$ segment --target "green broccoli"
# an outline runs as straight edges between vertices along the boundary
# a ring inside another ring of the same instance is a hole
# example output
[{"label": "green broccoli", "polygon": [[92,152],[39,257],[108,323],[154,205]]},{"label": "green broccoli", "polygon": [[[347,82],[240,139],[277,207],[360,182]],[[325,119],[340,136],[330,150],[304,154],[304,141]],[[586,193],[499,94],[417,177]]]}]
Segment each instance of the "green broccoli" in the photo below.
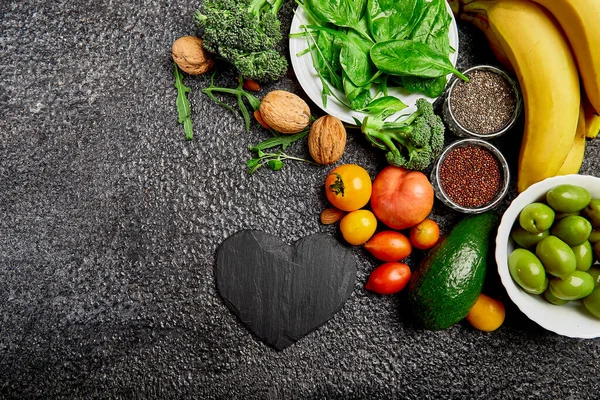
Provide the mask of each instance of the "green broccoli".
[{"label": "green broccoli", "polygon": [[197,10],[194,15],[195,21],[202,30],[203,46],[209,51],[233,65],[244,78],[251,79],[261,82],[270,82],[281,78],[286,73],[288,66],[286,58],[274,48],[282,41],[281,27],[277,14],[284,0],[206,0],[203,5],[203,12]]},{"label": "green broccoli", "polygon": [[388,122],[375,118],[365,117],[361,125],[361,130],[373,146],[385,151],[387,162],[392,165],[413,170],[424,170],[441,152],[444,142],[444,125],[440,117],[435,114],[431,103],[421,97],[416,102],[416,111],[404,120],[396,122]]},{"label": "green broccoli", "polygon": [[238,50],[230,49],[221,55],[235,66],[243,78],[252,79],[258,82],[272,82],[281,78],[286,72],[288,68],[287,60],[283,57],[275,50],[271,49],[258,52],[252,52],[248,53]]}]

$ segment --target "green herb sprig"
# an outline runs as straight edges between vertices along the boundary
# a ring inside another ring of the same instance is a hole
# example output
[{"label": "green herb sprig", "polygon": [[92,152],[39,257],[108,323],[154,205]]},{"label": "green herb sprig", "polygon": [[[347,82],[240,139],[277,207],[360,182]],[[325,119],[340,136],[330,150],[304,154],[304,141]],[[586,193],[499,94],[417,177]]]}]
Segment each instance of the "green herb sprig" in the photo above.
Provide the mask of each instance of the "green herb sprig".
[{"label": "green herb sprig", "polygon": [[[248,160],[246,164],[249,169],[249,174],[253,174],[259,168],[266,164],[271,170],[276,171],[282,169],[285,160],[307,162],[315,165],[317,164],[309,160],[297,157],[291,156],[282,151],[286,149],[294,143],[306,137],[310,131],[310,125],[299,133],[288,135],[282,134],[272,129],[271,132],[274,136],[255,145],[249,146],[249,150],[257,153],[257,157]],[[272,153],[266,153],[265,150],[276,148],[281,147],[279,151]],[[311,115],[311,120],[315,119]]]},{"label": "green herb sprig", "polygon": [[214,77],[217,71],[216,70],[211,74],[209,87],[202,89],[202,92],[208,95],[210,99],[234,113],[236,112],[232,107],[218,99],[214,94],[214,92],[230,94],[236,97],[238,107],[244,119],[246,131],[250,132],[250,114],[244,100],[248,102],[254,113],[260,106],[260,100],[255,96],[243,89],[243,79],[240,75],[238,79],[238,86],[235,88],[219,87],[214,84]]},{"label": "green herb sprig", "polygon": [[193,126],[191,116],[191,108],[187,96],[191,89],[183,84],[183,76],[175,62],[174,64],[174,73],[175,81],[174,86],[178,89],[176,103],[178,114],[178,122],[183,124],[185,135],[185,140],[193,140]]},{"label": "green herb sprig", "polygon": [[271,170],[276,171],[280,170],[284,165],[284,160],[290,160],[304,162],[311,164],[317,164],[309,160],[298,157],[292,156],[285,153],[281,150],[277,152],[273,153],[266,153],[261,150],[257,152],[258,157],[250,159],[246,163],[248,170],[249,174],[253,174],[256,170],[265,165],[267,165]]}]

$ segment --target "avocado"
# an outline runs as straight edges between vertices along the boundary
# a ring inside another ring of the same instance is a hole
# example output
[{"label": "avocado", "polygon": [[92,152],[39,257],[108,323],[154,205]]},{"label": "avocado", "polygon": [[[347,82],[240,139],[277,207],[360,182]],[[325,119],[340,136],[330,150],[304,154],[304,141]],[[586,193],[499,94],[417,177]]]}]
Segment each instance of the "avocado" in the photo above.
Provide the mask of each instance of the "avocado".
[{"label": "avocado", "polygon": [[412,275],[408,290],[408,299],[411,309],[420,325],[429,330],[439,330],[448,328],[464,318],[476,301],[482,290],[485,278],[489,249],[494,240],[493,236],[496,232],[498,216],[495,212],[489,211],[481,214],[469,216],[458,222],[448,234],[441,238],[439,242],[429,251]]}]

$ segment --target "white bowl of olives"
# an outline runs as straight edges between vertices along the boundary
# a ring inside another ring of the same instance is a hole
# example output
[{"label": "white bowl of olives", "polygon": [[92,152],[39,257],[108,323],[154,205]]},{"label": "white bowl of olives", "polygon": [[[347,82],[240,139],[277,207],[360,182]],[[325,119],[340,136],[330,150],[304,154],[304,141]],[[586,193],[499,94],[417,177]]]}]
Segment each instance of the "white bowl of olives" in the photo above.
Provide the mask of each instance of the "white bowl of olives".
[{"label": "white bowl of olives", "polygon": [[515,198],[503,215],[496,239],[496,260],[500,277],[511,299],[527,317],[546,329],[565,336],[577,338],[600,338],[600,232],[600,178],[586,175],[566,175],[546,179],[531,186]]}]

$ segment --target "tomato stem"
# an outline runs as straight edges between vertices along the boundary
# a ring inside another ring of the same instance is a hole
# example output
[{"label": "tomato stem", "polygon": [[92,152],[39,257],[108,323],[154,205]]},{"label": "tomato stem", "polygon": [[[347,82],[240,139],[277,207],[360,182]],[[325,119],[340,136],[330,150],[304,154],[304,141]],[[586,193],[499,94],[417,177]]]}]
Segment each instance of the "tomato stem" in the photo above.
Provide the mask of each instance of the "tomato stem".
[{"label": "tomato stem", "polygon": [[329,186],[329,190],[333,192],[337,195],[340,194],[343,198],[344,194],[345,186],[341,176],[339,173],[335,173],[336,179],[334,183]]}]

